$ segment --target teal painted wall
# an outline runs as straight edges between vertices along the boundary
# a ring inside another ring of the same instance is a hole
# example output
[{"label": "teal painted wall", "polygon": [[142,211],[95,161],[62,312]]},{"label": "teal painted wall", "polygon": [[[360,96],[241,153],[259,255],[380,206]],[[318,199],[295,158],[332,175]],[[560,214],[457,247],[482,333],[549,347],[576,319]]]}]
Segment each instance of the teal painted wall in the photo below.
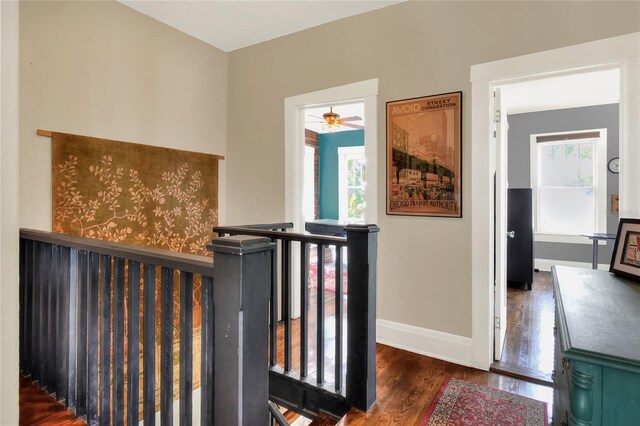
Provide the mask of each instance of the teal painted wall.
[{"label": "teal painted wall", "polygon": [[339,202],[338,147],[359,146],[364,145],[364,130],[356,130],[334,133],[319,134],[319,219],[339,219]]}]

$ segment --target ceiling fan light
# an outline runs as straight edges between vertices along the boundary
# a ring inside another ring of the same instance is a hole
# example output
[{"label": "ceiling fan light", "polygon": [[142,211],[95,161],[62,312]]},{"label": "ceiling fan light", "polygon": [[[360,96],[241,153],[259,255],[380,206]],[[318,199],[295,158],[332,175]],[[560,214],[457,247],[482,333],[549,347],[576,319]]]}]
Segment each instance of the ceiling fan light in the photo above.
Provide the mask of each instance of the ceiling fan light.
[{"label": "ceiling fan light", "polygon": [[323,118],[324,118],[326,122],[328,127],[331,128],[332,126],[336,126],[340,123],[338,121],[340,117],[340,115],[336,113],[333,113],[332,108],[333,107],[330,107],[330,111],[326,113],[323,114]]},{"label": "ceiling fan light", "polygon": [[333,124],[328,123],[324,123],[322,126],[323,130],[326,131],[332,132],[335,130],[341,129],[339,124],[334,122]]}]

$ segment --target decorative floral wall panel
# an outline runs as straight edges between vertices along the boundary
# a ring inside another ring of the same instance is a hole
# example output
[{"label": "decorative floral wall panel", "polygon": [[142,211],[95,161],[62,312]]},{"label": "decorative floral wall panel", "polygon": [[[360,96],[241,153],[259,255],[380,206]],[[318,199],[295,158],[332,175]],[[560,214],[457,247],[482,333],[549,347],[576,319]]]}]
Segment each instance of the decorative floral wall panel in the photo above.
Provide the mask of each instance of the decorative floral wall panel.
[{"label": "decorative floral wall panel", "polygon": [[212,238],[212,229],[217,223],[217,208],[218,162],[219,156],[61,133],[52,133],[53,215],[53,230],[57,232],[207,256],[206,245]]}]

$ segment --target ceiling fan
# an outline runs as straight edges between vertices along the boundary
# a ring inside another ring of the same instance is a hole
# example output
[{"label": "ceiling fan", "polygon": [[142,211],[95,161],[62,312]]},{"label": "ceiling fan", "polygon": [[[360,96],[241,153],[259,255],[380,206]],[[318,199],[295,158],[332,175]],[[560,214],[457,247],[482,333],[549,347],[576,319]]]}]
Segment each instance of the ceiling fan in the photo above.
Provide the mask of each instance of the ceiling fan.
[{"label": "ceiling fan", "polygon": [[333,112],[330,106],[330,111],[325,113],[320,117],[313,115],[309,116],[324,120],[317,123],[323,123],[330,130],[343,126],[358,129],[364,129],[364,126],[356,124],[350,122],[357,121],[362,121],[362,118],[358,116],[353,116],[349,117],[341,118],[339,114]]}]

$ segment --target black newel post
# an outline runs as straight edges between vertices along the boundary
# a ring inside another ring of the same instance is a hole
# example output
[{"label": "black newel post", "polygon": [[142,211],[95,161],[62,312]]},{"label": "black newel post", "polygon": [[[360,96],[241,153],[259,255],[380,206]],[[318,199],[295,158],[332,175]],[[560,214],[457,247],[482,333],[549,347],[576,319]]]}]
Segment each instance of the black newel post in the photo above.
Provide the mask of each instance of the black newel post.
[{"label": "black newel post", "polygon": [[375,225],[349,225],[345,228],[348,244],[348,302],[347,306],[348,324],[346,395],[348,404],[366,412],[375,403],[376,397],[376,276],[377,254],[377,235],[379,228]]},{"label": "black newel post", "polygon": [[269,380],[268,369],[268,313],[272,250],[276,247],[269,239],[261,237],[241,236],[215,238],[210,248],[214,253],[214,348],[214,425],[269,425],[268,399]]}]

